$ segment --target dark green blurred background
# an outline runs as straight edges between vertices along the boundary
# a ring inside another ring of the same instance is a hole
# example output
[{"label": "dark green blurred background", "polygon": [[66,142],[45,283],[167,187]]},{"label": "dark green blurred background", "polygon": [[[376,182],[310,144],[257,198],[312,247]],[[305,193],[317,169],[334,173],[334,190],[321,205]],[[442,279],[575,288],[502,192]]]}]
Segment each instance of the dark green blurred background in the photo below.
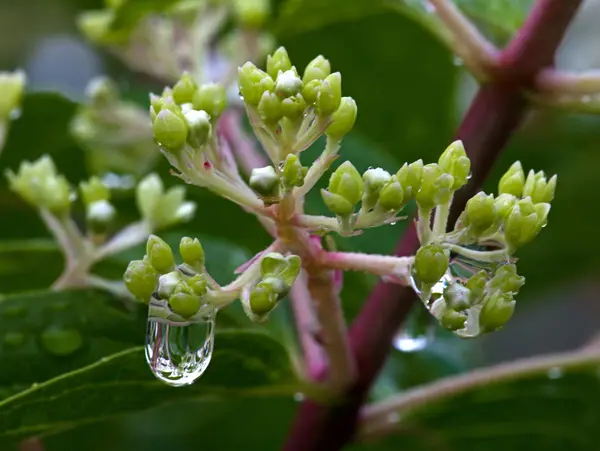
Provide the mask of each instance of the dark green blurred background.
[{"label": "dark green blurred background", "polygon": [[[537,240],[519,253],[519,267],[528,282],[519,296],[517,314],[504,330],[472,343],[441,335],[422,352],[406,353],[396,351],[375,391],[375,397],[474,366],[542,353],[572,349],[585,343],[600,329],[599,268],[600,234],[597,227],[600,168],[600,117],[533,110],[496,165],[485,189],[494,192],[499,176],[518,158],[526,169],[535,168],[560,176],[548,226]],[[374,9],[370,14],[343,9],[354,2],[349,1],[324,23],[291,26],[279,25],[279,42],[286,46],[294,63],[300,67],[321,52],[344,77],[344,94],[354,96],[359,106],[357,126],[342,148],[342,156],[352,160],[360,171],[375,165],[394,171],[404,162],[420,158],[433,162],[448,143],[477,86],[450,53],[425,28],[401,12]],[[298,401],[293,399],[233,399],[226,397],[211,402],[178,404],[62,433],[46,439],[47,450],[148,450],[279,449]],[[28,91],[58,91],[74,102],[81,101],[86,84],[93,76],[107,73],[116,79],[125,96],[145,104],[148,91],[162,89],[125,69],[121,63],[82,39],[73,23],[78,12],[102,6],[100,1],[52,0],[0,0],[0,70],[25,69],[29,77]],[[50,152],[72,183],[85,178],[85,154],[67,134],[67,126],[76,106],[53,96],[28,96],[20,119],[15,123],[6,150],[0,157],[0,169],[15,168],[20,160]],[[223,239],[249,253],[259,251],[268,241],[255,222],[233,206],[195,188],[189,194],[201,205],[196,219],[180,231]],[[44,254],[12,253],[5,249],[0,258],[0,282],[2,290],[47,287],[62,267],[55,254],[44,259]],[[587,1],[558,56],[559,67],[585,69],[600,65],[597,24],[600,17],[600,1]],[[0,183],[0,241],[47,237],[45,229],[32,210],[8,192],[4,179]],[[390,253],[404,226],[399,224],[350,240],[338,240],[341,248]],[[356,313],[374,281],[368,277],[349,276],[343,295],[349,319]],[[485,28],[498,43],[506,40],[508,31]],[[324,210],[317,197],[308,202],[314,211]],[[32,282],[30,274],[39,270],[40,277]],[[161,160],[161,172],[167,174],[166,165]],[[485,24],[489,18],[475,17]]]}]

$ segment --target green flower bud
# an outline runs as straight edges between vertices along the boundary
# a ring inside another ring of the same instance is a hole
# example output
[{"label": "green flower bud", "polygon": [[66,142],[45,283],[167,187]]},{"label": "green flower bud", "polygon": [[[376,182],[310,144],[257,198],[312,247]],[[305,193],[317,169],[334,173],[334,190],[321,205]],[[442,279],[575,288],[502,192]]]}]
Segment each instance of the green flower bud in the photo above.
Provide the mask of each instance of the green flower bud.
[{"label": "green flower bud", "polygon": [[219,117],[225,109],[227,104],[225,88],[221,85],[213,83],[201,85],[194,94],[192,100],[193,108],[196,110],[202,110],[207,112],[211,118],[215,119]]},{"label": "green flower bud", "polygon": [[235,15],[240,24],[244,27],[256,28],[260,28],[269,16],[270,12],[270,0],[233,0],[233,6]]},{"label": "green flower bud", "polygon": [[267,72],[273,79],[277,78],[280,71],[285,72],[291,69],[292,65],[290,59],[286,50],[284,47],[279,47],[272,55],[268,55],[266,65]]},{"label": "green flower bud", "polygon": [[510,213],[504,220],[504,231],[507,242],[512,249],[516,249],[533,240],[539,233],[546,222],[548,212],[550,207],[549,204],[538,204],[543,206],[538,209],[535,208],[530,198],[525,198],[516,203]]},{"label": "green flower bud", "polygon": [[347,216],[353,213],[354,209],[354,205],[344,198],[343,196],[332,193],[326,190],[322,189],[321,194],[323,200],[327,208],[333,213],[340,216]]},{"label": "green flower bud", "polygon": [[376,168],[372,169],[368,169],[363,175],[364,187],[364,193],[362,201],[363,208],[367,210],[374,208],[379,198],[379,194],[381,190],[391,179],[391,175],[386,171],[381,168]]},{"label": "green flower bud", "polygon": [[416,279],[420,282],[428,284],[434,284],[440,281],[448,269],[449,261],[449,252],[438,245],[427,245],[420,248],[416,253],[412,271]]},{"label": "green flower bud", "polygon": [[302,91],[302,95],[309,106],[315,103],[322,84],[322,80],[315,79],[307,83],[306,82]]},{"label": "green flower bud", "polygon": [[34,162],[25,161],[20,164],[18,173],[14,174],[11,170],[7,171],[7,176],[11,190],[17,192],[22,198],[35,207],[46,209],[57,215],[64,215],[69,211],[71,203],[73,199],[69,184],[64,176],[57,174],[56,169],[52,160],[48,155],[44,155]]},{"label": "green flower bud", "polygon": [[452,188],[452,190],[456,190],[465,185],[469,177],[470,171],[470,160],[467,156],[462,141],[458,140],[448,146],[440,157],[438,164],[442,170],[453,177],[454,181]]},{"label": "green flower bud", "polygon": [[384,186],[379,195],[379,206],[386,210],[391,211],[396,211],[401,209],[404,204],[404,195],[402,186],[399,182],[393,179]]},{"label": "green flower bud", "polygon": [[514,195],[505,193],[499,195],[495,200],[494,204],[498,217],[502,219],[506,217],[511,212],[513,207],[517,201],[517,199]]},{"label": "green flower bud", "polygon": [[270,196],[277,195],[277,191],[279,186],[279,177],[272,166],[265,166],[267,167],[253,169],[249,180],[249,186],[258,193],[264,196]]},{"label": "green flower bud", "polygon": [[459,311],[465,310],[471,306],[471,294],[469,289],[457,283],[452,283],[445,287],[443,293],[443,297],[449,307],[454,310]]},{"label": "green flower bud", "polygon": [[130,262],[124,274],[123,279],[127,289],[132,295],[143,302],[148,303],[157,286],[158,274],[154,268],[140,260],[136,260]]},{"label": "green flower bud", "polygon": [[288,154],[284,162],[282,171],[283,177],[283,182],[286,188],[298,187],[303,185],[307,169],[302,166],[298,156],[294,154]]},{"label": "green flower bud", "polygon": [[281,102],[283,115],[291,121],[295,121],[303,116],[307,106],[305,101],[299,93],[298,95],[292,96],[285,99]]},{"label": "green flower bud", "polygon": [[85,205],[88,205],[94,202],[103,200],[106,201],[110,200],[110,191],[109,187],[105,184],[96,176],[92,176],[88,181],[82,181],[80,184],[80,190],[82,195],[82,199]]},{"label": "green flower bud", "polygon": [[315,102],[315,111],[318,116],[327,116],[332,114],[339,108],[341,101],[341,75],[339,72],[335,72],[324,79],[322,83]]},{"label": "green flower bud", "polygon": [[264,256],[261,261],[261,277],[265,280],[271,278],[280,279],[288,289],[292,286],[299,273],[301,266],[301,258],[295,255],[290,255],[286,257],[279,253],[271,252]]},{"label": "green flower bud", "polygon": [[296,73],[295,68],[292,68],[288,70],[279,74],[275,82],[275,93],[282,97],[289,97],[298,94],[302,91],[303,87],[302,81]]},{"label": "green flower bud", "polygon": [[403,188],[404,195],[407,200],[415,197],[421,187],[423,178],[423,160],[418,160],[408,165],[405,163],[396,174],[396,179],[399,181]]},{"label": "green flower bud", "polygon": [[86,214],[86,219],[88,223],[97,226],[102,226],[111,223],[114,219],[116,215],[116,211],[113,205],[109,201],[105,200],[99,200],[91,203],[87,205]]},{"label": "green flower bud", "polygon": [[496,222],[496,214],[495,203],[493,195],[486,196],[485,192],[480,192],[467,201],[465,212],[466,212],[465,225],[469,226],[474,235],[480,235],[491,227]]},{"label": "green flower bud", "polygon": [[487,331],[493,331],[504,326],[510,319],[514,312],[516,303],[513,298],[512,294],[508,293],[503,293],[499,291],[485,297],[483,305],[479,318],[479,323],[482,330]]},{"label": "green flower bud", "polygon": [[169,151],[175,152],[181,149],[184,145],[186,141],[188,133],[188,127],[187,123],[183,117],[168,109],[162,109],[157,115],[153,123],[153,129],[155,140],[163,147]]},{"label": "green flower bud", "polygon": [[281,101],[279,97],[274,93],[269,91],[265,91],[262,95],[257,107],[258,112],[262,120],[267,124],[275,124],[283,117],[283,113]]},{"label": "green flower bud", "polygon": [[210,116],[204,111],[190,110],[184,115],[188,130],[187,142],[194,148],[197,149],[206,143],[210,137],[211,131]]},{"label": "green flower bud", "polygon": [[277,294],[272,291],[269,287],[265,286],[256,286],[250,294],[249,301],[250,307],[253,313],[259,315],[263,315],[268,313],[274,309],[277,304],[278,300]]},{"label": "green flower bud", "polygon": [[179,81],[173,86],[172,91],[172,95],[175,102],[180,105],[186,103],[192,102],[193,97],[198,87],[194,79],[188,72],[184,72],[181,77]]},{"label": "green flower bud", "polygon": [[157,203],[163,194],[164,188],[162,181],[158,175],[154,173],[148,175],[138,183],[136,190],[136,202],[141,214],[144,219],[151,220],[154,215]]},{"label": "green flower bud", "polygon": [[180,242],[179,251],[184,263],[194,268],[200,268],[204,265],[205,257],[203,248],[200,242],[197,238],[183,237]]},{"label": "green flower bud", "polygon": [[478,303],[482,300],[485,293],[485,290],[488,277],[485,271],[483,269],[477,273],[471,276],[468,280],[466,284],[466,288],[470,291],[470,304],[474,305]]},{"label": "green flower bud", "polygon": [[176,287],[180,286],[183,281],[183,277],[179,271],[175,270],[167,273],[159,277],[158,282],[158,287],[157,292],[160,299],[167,299],[175,293]]},{"label": "green flower bud", "polygon": [[102,108],[115,103],[119,97],[118,89],[115,83],[108,77],[101,76],[93,79],[89,82],[86,88],[86,95],[91,101],[92,105]]},{"label": "green flower bud", "polygon": [[459,312],[455,310],[448,306],[444,311],[440,319],[441,326],[446,329],[452,331],[456,331],[464,328],[467,318],[467,314],[463,312]]},{"label": "green flower bud", "polygon": [[505,293],[510,293],[514,295],[518,294],[521,288],[525,283],[525,278],[518,275],[516,265],[512,264],[505,264],[497,269],[490,283],[490,289],[499,290]]},{"label": "green flower bud", "polygon": [[207,281],[204,275],[200,274],[197,274],[187,280],[187,284],[193,293],[198,296],[203,296],[207,291]]},{"label": "green flower bud", "polygon": [[525,180],[525,175],[520,161],[516,161],[501,178],[499,182],[498,189],[499,194],[509,194],[518,197],[522,197]]},{"label": "green flower bud", "polygon": [[278,300],[283,299],[288,293],[291,286],[287,285],[283,279],[278,277],[267,277],[267,278],[258,283],[256,287],[267,287],[269,290],[277,295]]},{"label": "green flower bud", "polygon": [[360,200],[364,191],[364,183],[359,173],[350,161],[346,161],[339,166],[334,172],[330,178],[328,189],[332,193],[341,195],[353,204],[357,204]]},{"label": "green flower bud", "polygon": [[357,116],[357,105],[353,98],[349,97],[342,97],[339,108],[332,114],[332,121],[326,131],[327,136],[340,141],[353,127]]},{"label": "green flower bud", "polygon": [[169,305],[172,311],[177,314],[185,318],[189,318],[196,314],[200,308],[201,303],[199,297],[194,295],[185,293],[184,292],[180,292],[172,295],[169,299]]},{"label": "green flower bud", "polygon": [[417,202],[422,209],[430,209],[437,205],[440,205],[448,202],[452,194],[454,183],[454,179],[451,174],[444,173],[438,164],[433,163],[423,166],[423,178],[421,187],[416,196]]},{"label": "green flower bud", "polygon": [[150,235],[147,242],[146,249],[146,253],[151,264],[160,274],[165,274],[173,270],[175,263],[174,257],[170,246],[162,239],[155,235]]},{"label": "green flower bud", "polygon": [[310,62],[306,66],[303,77],[303,82],[306,84],[314,80],[323,80],[331,74],[331,66],[329,61],[321,55],[319,55]]},{"label": "green flower bud", "polygon": [[555,174],[548,182],[543,171],[535,173],[532,169],[528,174],[523,190],[523,197],[530,197],[533,203],[549,203],[553,200],[557,181],[557,177]]},{"label": "green flower bud", "polygon": [[257,68],[254,64],[248,62],[238,69],[238,81],[240,92],[246,104],[256,106],[260,101],[262,96],[265,91],[274,91],[275,83],[271,77],[266,73]]},{"label": "green flower bud", "polygon": [[95,43],[101,43],[103,44],[114,43],[111,34],[111,28],[114,20],[115,14],[113,10],[105,9],[103,10],[97,10],[87,11],[79,15],[77,19],[77,27],[81,30],[82,34]]}]

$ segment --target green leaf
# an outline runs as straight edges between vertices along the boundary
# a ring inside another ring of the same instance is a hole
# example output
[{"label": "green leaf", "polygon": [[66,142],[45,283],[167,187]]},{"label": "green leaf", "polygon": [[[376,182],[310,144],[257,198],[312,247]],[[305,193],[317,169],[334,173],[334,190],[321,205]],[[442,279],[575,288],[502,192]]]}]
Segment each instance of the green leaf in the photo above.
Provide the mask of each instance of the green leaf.
[{"label": "green leaf", "polygon": [[225,394],[276,394],[293,393],[301,387],[294,375],[288,355],[283,347],[265,334],[249,332],[224,331],[217,334],[212,362],[207,371],[195,385],[182,388],[172,388],[154,378],[145,362],[143,349],[139,347],[131,348],[74,371],[40,384],[0,402],[0,436],[7,440],[17,440],[33,435],[37,436],[114,416],[146,409],[177,400],[198,398],[204,399]]},{"label": "green leaf", "polygon": [[105,293],[89,290],[57,292],[44,291],[10,295],[0,299],[0,319],[2,326],[0,333],[0,359],[2,366],[0,373],[0,389],[9,389],[16,384],[21,385],[41,382],[88,364],[102,357],[142,343],[145,329],[146,307],[133,305],[129,312],[122,303]]},{"label": "green leaf", "polygon": [[[0,241],[0,293],[40,290],[49,287],[60,274],[64,265],[63,257],[56,243],[50,240],[40,239],[33,240]],[[37,275],[32,278],[32,274]]]},{"label": "green leaf", "polygon": [[396,435],[364,447],[369,450],[398,449],[423,450],[440,449],[468,451],[473,450],[537,449],[550,450],[578,449],[585,450],[597,449],[600,414],[597,407],[600,399],[598,368],[600,364],[600,355],[596,349],[582,352],[574,352],[550,357],[539,357],[492,368],[478,370],[473,373],[437,382],[404,392],[404,399],[397,408],[384,411],[387,417],[393,415],[400,419]]}]

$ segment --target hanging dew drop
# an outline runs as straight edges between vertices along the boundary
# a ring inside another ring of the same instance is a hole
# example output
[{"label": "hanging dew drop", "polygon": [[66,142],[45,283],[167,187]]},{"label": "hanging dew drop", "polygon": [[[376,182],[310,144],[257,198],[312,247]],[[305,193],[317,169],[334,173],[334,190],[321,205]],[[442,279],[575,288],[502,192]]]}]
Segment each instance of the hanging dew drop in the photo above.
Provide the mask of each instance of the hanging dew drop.
[{"label": "hanging dew drop", "polygon": [[203,319],[196,322],[180,325],[163,319],[148,317],[145,352],[147,361],[152,371],[157,378],[171,386],[183,386],[192,384],[204,373],[211,361],[214,343],[214,332],[216,313],[216,309],[212,308],[203,314]]}]

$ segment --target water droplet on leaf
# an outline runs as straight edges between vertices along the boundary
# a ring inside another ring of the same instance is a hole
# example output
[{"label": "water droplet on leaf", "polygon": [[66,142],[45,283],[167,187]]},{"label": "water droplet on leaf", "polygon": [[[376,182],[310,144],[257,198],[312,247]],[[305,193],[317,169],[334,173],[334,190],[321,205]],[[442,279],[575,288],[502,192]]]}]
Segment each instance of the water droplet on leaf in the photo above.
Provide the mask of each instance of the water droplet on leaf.
[{"label": "water droplet on leaf", "polygon": [[55,327],[51,327],[42,332],[41,341],[44,348],[50,353],[57,356],[66,356],[71,354],[78,350],[83,344],[83,338],[80,332],[75,329],[66,329]]},{"label": "water droplet on leaf", "polygon": [[216,313],[216,309],[210,309],[205,316],[204,320],[185,325],[179,325],[152,318],[148,318],[146,340],[146,359],[152,371],[157,378],[172,386],[182,386],[191,384],[203,374],[209,365],[212,356],[214,341],[214,329]]}]

